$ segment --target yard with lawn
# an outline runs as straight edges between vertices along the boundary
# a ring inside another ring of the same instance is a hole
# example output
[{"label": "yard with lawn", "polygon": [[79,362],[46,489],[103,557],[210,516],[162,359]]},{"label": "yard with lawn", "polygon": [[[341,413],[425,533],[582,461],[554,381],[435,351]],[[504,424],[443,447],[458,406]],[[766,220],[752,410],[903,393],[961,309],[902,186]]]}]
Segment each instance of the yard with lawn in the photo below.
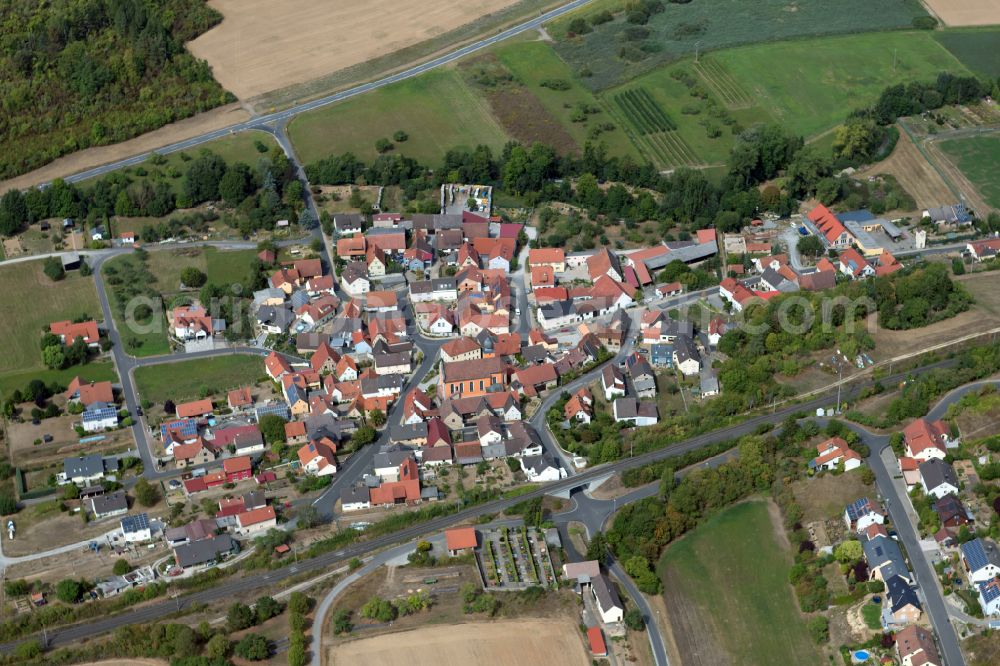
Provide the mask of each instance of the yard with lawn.
[{"label": "yard with lawn", "polygon": [[997,178],[997,173],[1000,168],[1000,135],[982,135],[972,137],[943,140],[938,144],[965,176],[976,188],[987,204],[995,208],[1000,208],[1000,182]]},{"label": "yard with lawn", "polygon": [[454,69],[442,69],[429,72],[342,102],[297,116],[289,125],[289,134],[303,163],[309,163],[333,154],[352,152],[360,159],[370,162],[378,155],[374,144],[381,138],[392,140],[395,133],[400,130],[408,135],[405,141],[394,141],[394,153],[414,158],[426,165],[439,165],[448,149],[464,147],[471,150],[480,144],[489,145],[497,154],[508,139],[489,109],[488,104],[471,90]]},{"label": "yard with lawn", "polygon": [[43,260],[0,266],[0,282],[4,283],[6,296],[0,300],[0,344],[5,352],[0,359],[0,384],[10,375],[20,385],[25,377],[29,380],[45,369],[39,344],[45,327],[52,322],[86,316],[99,320],[103,319],[97,297],[93,277],[81,277],[77,272],[71,272],[62,280],[54,282],[43,273]]},{"label": "yard with lawn", "polygon": [[158,403],[170,399],[176,402],[195,399],[212,394],[217,394],[242,386],[256,383],[265,374],[262,356],[234,355],[224,356],[139,367],[133,372],[137,390],[142,399]]},{"label": "yard with lawn", "polygon": [[725,509],[667,548],[657,568],[665,586],[664,599],[668,609],[668,616],[680,653],[691,658],[690,664],[816,664],[827,661],[808,635],[805,618],[800,615],[788,577],[792,559],[780,525],[774,523],[769,515],[769,504],[764,501],[750,501]]},{"label": "yard with lawn", "polygon": [[250,273],[251,263],[257,254],[256,250],[221,250],[211,247],[179,247],[181,248],[149,252],[148,268],[156,278],[156,289],[166,296],[180,291],[181,274],[186,268],[194,267],[206,274],[208,284],[227,285],[244,282]]}]

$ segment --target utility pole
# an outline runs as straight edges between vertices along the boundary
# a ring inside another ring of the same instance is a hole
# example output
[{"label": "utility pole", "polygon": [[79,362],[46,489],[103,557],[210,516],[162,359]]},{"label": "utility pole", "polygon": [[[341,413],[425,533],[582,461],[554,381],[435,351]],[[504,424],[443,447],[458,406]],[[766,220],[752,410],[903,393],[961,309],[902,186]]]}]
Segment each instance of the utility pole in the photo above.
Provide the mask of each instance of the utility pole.
[{"label": "utility pole", "polygon": [[836,414],[839,415],[840,413],[841,396],[843,372],[843,362],[838,359],[838,370],[839,374],[838,387]]},{"label": "utility pole", "polygon": [[688,413],[688,407],[686,402],[686,398],[684,394],[684,385],[679,383],[680,392],[682,397],[682,400],[684,404],[685,412]]},{"label": "utility pole", "polygon": [[694,60],[695,64],[698,64],[699,60],[699,49],[701,42],[700,40],[695,42],[695,56]]}]

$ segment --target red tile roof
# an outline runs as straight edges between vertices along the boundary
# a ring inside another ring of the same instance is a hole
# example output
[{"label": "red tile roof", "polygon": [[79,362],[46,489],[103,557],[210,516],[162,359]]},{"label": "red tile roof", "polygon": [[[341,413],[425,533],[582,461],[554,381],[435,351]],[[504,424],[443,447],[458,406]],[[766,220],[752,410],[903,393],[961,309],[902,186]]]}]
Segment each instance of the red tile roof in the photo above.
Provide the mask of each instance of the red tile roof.
[{"label": "red tile roof", "polygon": [[176,407],[176,415],[180,418],[194,418],[213,413],[213,407],[212,402],[209,398],[200,400],[177,404]]},{"label": "red tile roof", "polygon": [[446,546],[448,551],[455,551],[478,547],[478,536],[474,527],[462,527],[460,528],[454,528],[445,530]]}]

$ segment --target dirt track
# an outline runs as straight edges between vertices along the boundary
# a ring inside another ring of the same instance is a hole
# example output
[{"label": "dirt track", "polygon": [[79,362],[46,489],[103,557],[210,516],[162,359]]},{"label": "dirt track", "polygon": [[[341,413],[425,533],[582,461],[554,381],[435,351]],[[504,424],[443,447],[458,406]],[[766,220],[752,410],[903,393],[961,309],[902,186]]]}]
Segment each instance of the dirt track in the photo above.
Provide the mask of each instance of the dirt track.
[{"label": "dirt track", "polygon": [[889,174],[895,177],[900,184],[915,200],[920,209],[943,205],[955,201],[955,196],[938,173],[927,161],[912,142],[904,131],[900,130],[899,139],[893,151],[888,158],[858,173],[859,178],[880,174]]},{"label": "dirt track", "polygon": [[486,15],[513,4],[517,0],[426,0],[422,2],[400,2],[396,0],[373,0],[363,3],[327,3],[314,0],[210,0],[209,4],[224,15],[223,23],[187,44],[192,53],[210,62],[215,77],[225,88],[244,100],[269,92],[305,82],[427,40],[473,22]]},{"label": "dirt track", "polygon": [[570,620],[550,620],[535,619],[447,626],[428,626],[415,630],[350,641],[328,650],[325,664],[363,663],[367,666],[397,666],[402,663],[412,666],[467,666],[471,664],[544,664],[548,666],[577,666],[591,662],[579,630]]},{"label": "dirt track", "polygon": [[107,146],[97,147],[69,154],[33,171],[0,183],[0,194],[11,188],[22,189],[59,178],[68,176],[91,168],[123,159],[203,134],[210,131],[249,120],[250,115],[238,104],[230,104],[163,127],[124,142]]},{"label": "dirt track", "polygon": [[924,0],[924,4],[928,6],[930,10],[948,26],[968,26],[991,25],[1000,23],[1000,0]]}]

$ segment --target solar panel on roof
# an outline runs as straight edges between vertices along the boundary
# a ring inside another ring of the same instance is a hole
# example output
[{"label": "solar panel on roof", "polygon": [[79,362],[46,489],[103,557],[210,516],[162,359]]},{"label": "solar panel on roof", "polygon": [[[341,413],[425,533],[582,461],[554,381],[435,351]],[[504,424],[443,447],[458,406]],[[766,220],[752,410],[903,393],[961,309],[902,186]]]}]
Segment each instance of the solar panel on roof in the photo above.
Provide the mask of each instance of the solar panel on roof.
[{"label": "solar panel on roof", "polygon": [[985,566],[989,563],[982,542],[979,538],[962,545],[963,554],[968,565],[971,571],[977,571]]},{"label": "solar panel on roof", "polygon": [[135,532],[147,529],[150,527],[148,516],[145,512],[137,515],[127,516],[121,520],[123,531],[128,532]]}]

